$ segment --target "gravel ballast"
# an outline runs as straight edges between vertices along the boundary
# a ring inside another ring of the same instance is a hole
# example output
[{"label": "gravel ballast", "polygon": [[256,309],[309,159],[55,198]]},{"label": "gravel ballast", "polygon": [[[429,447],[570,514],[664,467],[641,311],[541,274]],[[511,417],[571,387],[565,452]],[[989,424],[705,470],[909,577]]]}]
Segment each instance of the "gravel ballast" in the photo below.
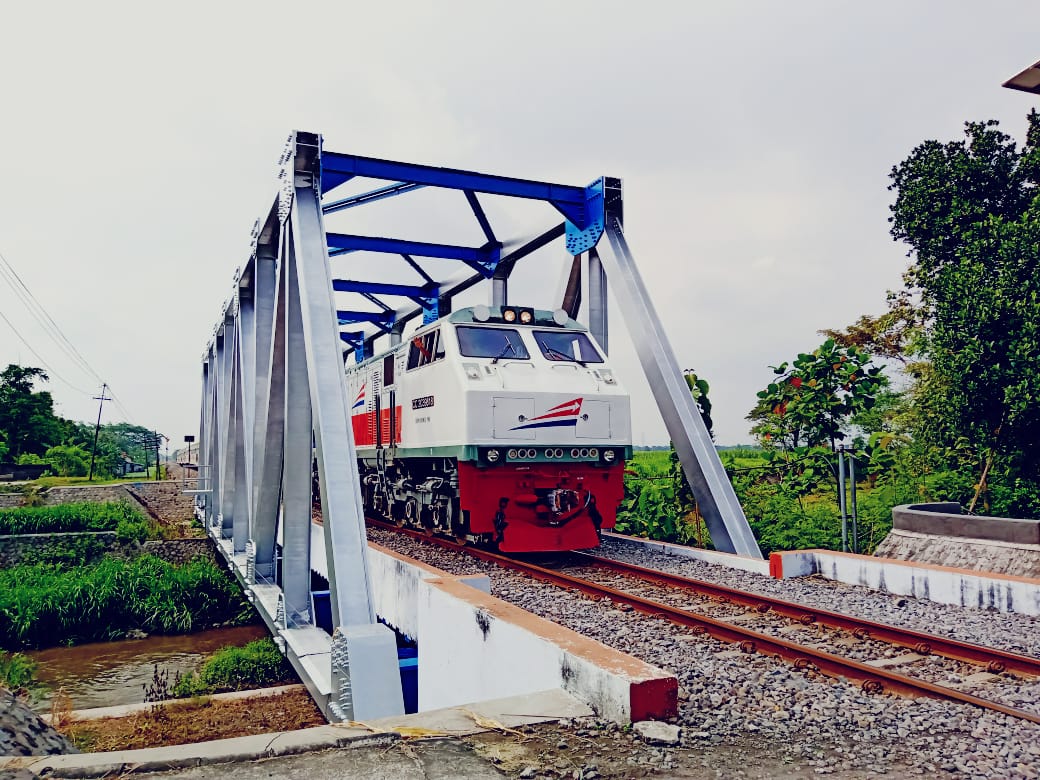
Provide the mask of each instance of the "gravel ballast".
[{"label": "gravel ballast", "polygon": [[[606,600],[597,601],[463,555],[379,529],[369,529],[370,540],[454,574],[488,573],[496,596],[675,674],[680,684],[680,714],[683,747],[718,746],[755,736],[775,743],[778,753],[815,768],[815,774],[839,774],[849,770],[908,773],[924,776],[1035,778],[1040,775],[1040,725],[950,702],[863,694],[856,685],[801,671],[765,656],[744,654],[733,646],[692,632],[660,618],[647,617]],[[1018,630],[1004,623],[1022,616],[992,615],[936,605],[892,598],[859,589],[853,595],[827,584],[781,581],[720,569],[707,564],[634,549],[629,543],[609,541],[600,552],[629,562],[793,600],[808,601],[840,612],[862,603],[862,616],[1022,652],[1036,643],[1037,620],[1023,622]]]},{"label": "gravel ballast", "polygon": [[846,584],[819,577],[792,578],[783,580],[706,563],[698,560],[660,553],[633,541],[607,537],[596,553],[625,562],[748,591],[824,608],[874,621],[917,630],[1040,658],[1040,618],[1024,615],[946,605]]}]

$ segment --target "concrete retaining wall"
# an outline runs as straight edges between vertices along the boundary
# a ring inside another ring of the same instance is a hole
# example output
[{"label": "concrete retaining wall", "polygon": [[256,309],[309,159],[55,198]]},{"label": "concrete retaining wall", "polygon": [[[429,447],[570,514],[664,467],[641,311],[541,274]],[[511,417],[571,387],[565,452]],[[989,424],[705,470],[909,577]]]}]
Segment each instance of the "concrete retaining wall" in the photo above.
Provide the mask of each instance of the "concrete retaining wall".
[{"label": "concrete retaining wall", "polygon": [[816,574],[832,580],[866,587],[881,591],[966,607],[995,609],[1002,612],[1040,615],[1040,579],[989,574],[971,570],[823,550],[804,550],[772,553],[770,557],[770,573],[778,579]]},{"label": "concrete retaining wall", "polygon": [[919,533],[895,529],[889,533],[874,553],[878,557],[916,562],[922,564],[972,570],[984,574],[999,576],[1014,576],[1040,579],[1040,545],[1013,544],[1005,542]]},{"label": "concrete retaining wall", "polygon": [[83,558],[84,562],[88,562],[106,553],[120,552],[124,546],[117,540],[115,532],[75,532],[73,533],[56,533],[0,535],[0,568],[10,568],[26,561],[38,561],[44,558],[49,560],[60,556],[89,553]]},{"label": "concrete retaining wall", "polygon": [[45,503],[49,505],[80,502],[97,502],[101,503],[129,499],[125,489],[120,485],[89,485],[87,486],[74,486],[52,487],[42,494],[44,498]]},{"label": "concrete retaining wall", "polygon": [[114,531],[97,532],[46,533],[36,534],[0,535],[0,568],[9,568],[27,561],[51,560],[65,556],[76,556],[76,563],[88,563],[106,554],[127,558],[142,554],[150,554],[174,564],[181,565],[200,555],[216,562],[215,548],[209,539],[182,539],[146,541],[142,545],[120,542]]},{"label": "concrete retaining wall", "polygon": [[370,545],[369,565],[377,613],[391,625],[419,641],[419,706],[422,711],[558,688],[589,704],[600,716],[620,722],[675,716],[677,704],[677,679],[663,671],[492,596],[483,589],[487,579],[482,575],[468,581],[409,560],[377,545]]},{"label": "concrete retaining wall", "polygon": [[1015,544],[1040,545],[1040,520],[1015,519],[998,517],[969,515],[961,514],[961,504],[954,502],[902,505],[892,508],[893,529],[918,533],[1001,542]]},{"label": "concrete retaining wall", "polygon": [[[50,488],[40,494],[46,505],[82,502],[109,502],[127,500],[139,504],[152,514],[167,522],[190,521],[193,517],[193,497],[183,493],[183,483],[176,481],[153,481],[104,485],[62,486]],[[25,497],[21,492],[11,493],[0,493],[0,508],[20,507]]]},{"label": "concrete retaining wall", "polygon": [[210,538],[188,538],[184,539],[154,540],[144,542],[140,551],[145,554],[150,554],[168,562],[179,565],[186,563],[197,557],[204,557],[214,562],[218,562],[215,546]]}]

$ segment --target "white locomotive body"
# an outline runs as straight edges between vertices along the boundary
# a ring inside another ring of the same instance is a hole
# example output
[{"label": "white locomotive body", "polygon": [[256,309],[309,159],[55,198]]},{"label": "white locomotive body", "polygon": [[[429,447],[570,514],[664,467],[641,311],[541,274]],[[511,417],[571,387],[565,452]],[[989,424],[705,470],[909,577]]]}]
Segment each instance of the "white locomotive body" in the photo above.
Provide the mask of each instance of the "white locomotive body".
[{"label": "white locomotive body", "polygon": [[623,465],[631,454],[630,400],[584,327],[562,314],[526,308],[480,306],[460,310],[418,329],[410,339],[347,370],[354,436],[361,474],[366,511],[405,524],[493,542],[507,552],[580,549],[597,546],[599,530],[614,527],[616,509],[623,496]]}]

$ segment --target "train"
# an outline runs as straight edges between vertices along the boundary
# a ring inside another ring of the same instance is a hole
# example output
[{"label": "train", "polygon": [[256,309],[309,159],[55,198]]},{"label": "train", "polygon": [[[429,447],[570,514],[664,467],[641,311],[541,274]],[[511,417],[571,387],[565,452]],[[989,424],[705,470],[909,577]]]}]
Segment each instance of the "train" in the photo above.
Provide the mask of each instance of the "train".
[{"label": "train", "polygon": [[525,307],[480,305],[458,310],[419,328],[398,344],[346,369],[348,398],[365,510],[369,516],[513,553],[553,552],[598,547],[601,531],[613,528],[622,497],[625,465],[632,455],[630,398],[590,332],[564,312]]}]

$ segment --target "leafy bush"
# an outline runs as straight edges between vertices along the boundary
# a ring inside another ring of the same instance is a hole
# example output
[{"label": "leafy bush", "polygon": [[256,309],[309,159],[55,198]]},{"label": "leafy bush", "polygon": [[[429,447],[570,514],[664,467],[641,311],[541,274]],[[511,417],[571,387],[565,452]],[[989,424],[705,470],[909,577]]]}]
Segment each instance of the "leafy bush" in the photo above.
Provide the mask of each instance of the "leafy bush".
[{"label": "leafy bush", "polygon": [[25,693],[39,686],[36,677],[37,663],[21,653],[13,653],[0,652],[0,686],[5,688],[14,693]]},{"label": "leafy bush", "polygon": [[89,453],[79,446],[73,445],[57,445],[45,451],[44,460],[51,464],[51,468],[58,476],[86,476],[88,473]]},{"label": "leafy bush", "polygon": [[46,506],[23,507],[0,510],[0,534],[23,534],[88,531],[115,531],[122,541],[141,541],[153,533],[149,520],[127,501],[101,503],[83,502]]},{"label": "leafy bush", "polygon": [[191,675],[183,677],[176,682],[173,692],[176,696],[185,697],[272,686],[296,681],[295,675],[289,662],[279,651],[272,639],[264,638],[249,643],[242,647],[229,646],[222,648],[204,662],[200,668]]},{"label": "leafy bush", "polygon": [[37,647],[121,638],[133,629],[163,634],[187,633],[202,627],[227,622],[242,624],[252,620],[252,611],[225,571],[203,557],[178,567],[148,554],[128,561],[107,557],[95,565],[68,569],[50,564],[24,565],[0,571],[0,647]]}]

